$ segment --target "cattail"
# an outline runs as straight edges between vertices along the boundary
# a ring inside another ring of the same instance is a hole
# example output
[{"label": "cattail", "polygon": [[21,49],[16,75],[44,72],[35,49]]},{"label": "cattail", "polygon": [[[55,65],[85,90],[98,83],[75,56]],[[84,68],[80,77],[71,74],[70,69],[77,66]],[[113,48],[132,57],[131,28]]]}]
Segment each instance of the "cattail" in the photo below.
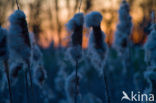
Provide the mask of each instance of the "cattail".
[{"label": "cattail", "polygon": [[68,49],[68,51],[69,53],[67,54],[71,55],[72,60],[71,58],[71,60],[75,62],[75,92],[74,101],[72,102],[77,103],[78,101],[78,84],[79,86],[78,81],[78,64],[82,54],[82,49],[81,51],[82,46],[82,42],[83,30],[84,17],[83,13],[79,13],[75,14],[73,18],[67,23],[67,30],[72,33],[71,36],[71,48]]},{"label": "cattail", "polygon": [[[28,69],[30,69],[29,66],[30,68],[30,63],[31,49],[31,45],[29,35],[27,24],[25,13],[20,10],[16,10],[9,18],[10,24],[8,36],[8,44],[10,57],[11,59],[15,59],[19,61],[21,61],[27,64],[28,65]],[[14,58],[15,57],[17,58]]]},{"label": "cattail", "polygon": [[1,60],[4,64],[5,71],[7,78],[9,89],[10,98],[10,102],[12,103],[12,94],[11,87],[10,74],[9,76],[10,73],[8,59],[9,55],[8,57],[8,50],[7,35],[8,34],[7,30],[6,30],[2,28],[1,27],[0,25],[0,62]]},{"label": "cattail", "polygon": [[126,1],[127,0],[122,0],[122,3],[121,3],[119,11],[118,10],[119,16],[119,22],[116,28],[117,28],[116,32],[115,33],[115,38],[114,45],[116,49],[117,49],[119,53],[123,55],[122,52],[123,54],[126,50],[124,49],[127,49],[129,45],[130,36],[132,29],[132,19],[129,13],[130,10],[129,5]]},{"label": "cattail", "polygon": [[[121,57],[122,64],[123,68],[123,75],[127,75],[128,72],[128,75],[132,76],[133,74],[134,69],[133,68],[131,62],[131,47],[132,41],[131,43],[130,37],[132,30],[132,25],[133,27],[132,20],[132,19],[129,12],[130,12],[130,8],[129,5],[126,0],[122,0],[119,11],[118,10],[119,16],[118,23],[116,27],[115,35],[114,39],[115,38],[113,45],[116,50],[117,50],[119,57]],[[125,76],[128,77],[130,76]]]},{"label": "cattail", "polygon": [[108,103],[110,103],[110,99],[108,91],[108,87],[107,78],[104,67],[107,53],[107,46],[105,42],[104,43],[105,37],[105,36],[101,29],[101,28],[100,24],[101,26],[102,17],[101,13],[94,11],[86,15],[85,20],[86,25],[89,29],[90,26],[92,29],[91,34],[90,32],[89,45],[88,50],[89,56],[91,59],[93,65],[96,69],[97,70],[100,72],[100,76],[102,73],[104,77],[105,88],[106,92],[105,91],[107,102]]},{"label": "cattail", "polygon": [[156,72],[156,25],[154,20],[154,16],[152,14],[152,30],[151,32],[148,36],[146,43],[144,44],[145,56],[145,60],[148,66],[147,72],[146,70],[144,74],[147,81],[149,85],[148,89],[145,90],[146,93],[152,93],[156,94],[156,90],[155,88],[156,84],[156,80],[155,78],[156,74],[155,70]]},{"label": "cattail", "polygon": [[24,13],[20,10],[16,10],[9,18],[10,24],[9,30],[8,41],[9,44],[8,44],[10,52],[9,52],[11,57],[16,57],[16,58],[21,60],[27,63],[29,61],[31,54],[31,46],[30,42],[28,29],[27,24],[26,17]]},{"label": "cattail", "polygon": [[66,26],[67,26],[67,30],[71,33],[71,46],[68,50],[70,55],[71,55],[74,60],[79,59],[81,55],[82,42],[82,38],[83,34],[82,36],[83,31],[83,27],[84,17],[83,13],[78,13],[74,15],[74,17],[70,20],[69,21]]},{"label": "cattail", "polygon": [[[16,10],[9,18],[10,24],[8,36],[8,41],[9,53],[11,60],[14,59],[25,63],[27,68],[26,70],[25,68],[25,73],[26,87],[28,87],[27,78],[27,72],[29,75],[30,81],[32,92],[33,93],[32,79],[31,66],[30,58],[31,56],[31,45],[29,36],[28,27],[26,19],[26,17],[23,11],[19,10]],[[28,93],[27,94],[28,96]]]},{"label": "cattail", "polygon": [[[66,78],[65,85],[65,91],[67,98],[68,103],[74,103],[75,101],[75,93],[76,92],[80,92],[79,91],[77,87],[76,91],[75,90],[75,84],[74,86],[75,82],[79,83],[79,79],[81,78],[81,76],[79,73],[78,76],[79,78],[75,78],[75,73],[73,72]],[[80,103],[78,102],[80,98],[80,95],[78,96],[77,94],[77,101],[76,102]]]},{"label": "cattail", "polygon": [[95,68],[99,69],[101,70],[97,70],[101,72],[100,73],[103,73],[100,71],[104,70],[102,69],[103,67],[103,65],[106,58],[107,49],[107,45],[104,40],[105,40],[105,35],[103,31],[102,31],[100,26],[101,24],[102,19],[102,15],[98,12],[94,11],[95,12],[92,12],[86,15],[85,20],[86,25],[88,28],[92,28],[91,32],[90,33],[89,44],[88,48],[88,52],[91,58],[92,63],[94,64]]}]

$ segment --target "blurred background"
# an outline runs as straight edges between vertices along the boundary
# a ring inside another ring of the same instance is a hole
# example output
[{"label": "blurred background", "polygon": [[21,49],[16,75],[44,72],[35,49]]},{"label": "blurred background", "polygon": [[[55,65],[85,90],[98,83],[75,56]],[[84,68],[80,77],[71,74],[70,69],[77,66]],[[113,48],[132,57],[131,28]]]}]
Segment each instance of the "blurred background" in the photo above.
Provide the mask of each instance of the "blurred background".
[{"label": "blurred background", "polygon": [[[69,54],[68,49],[68,43],[70,39],[70,35],[67,31],[65,25],[73,16],[75,13],[79,12],[79,6],[81,0],[18,0],[19,4],[21,10],[25,12],[29,28],[29,31],[34,33],[37,42],[43,55],[43,61],[44,67],[47,72],[47,78],[42,88],[35,85],[35,96],[30,98],[30,100],[37,99],[36,103],[69,103],[67,99],[72,97],[66,95],[71,91],[65,90],[69,88],[74,85],[74,80],[68,81],[68,79],[74,71],[75,67],[70,59],[67,54]],[[121,103],[122,91],[140,91],[141,94],[151,85],[145,80],[150,78],[144,78],[144,73],[149,65],[144,60],[145,53],[143,48],[143,44],[151,30],[150,28],[151,24],[151,15],[152,11],[156,11],[156,0],[127,0],[130,6],[130,13],[132,17],[133,25],[132,33],[131,38],[135,44],[129,49],[128,53],[126,52],[122,56],[118,55],[119,52],[112,47],[111,45],[114,39],[114,34],[116,30],[116,26],[118,22],[118,10],[120,6],[121,0],[82,0],[81,12],[86,14],[92,11],[99,11],[103,16],[103,20],[101,26],[106,35],[106,41],[109,46],[109,51],[107,55],[106,70],[106,74],[108,77],[109,90],[112,101],[111,103]],[[98,62],[92,63],[88,55],[86,55],[88,51],[84,49],[84,53],[82,59],[79,64],[79,70],[82,75],[82,80],[80,77],[80,89],[79,91],[82,96],[83,103],[105,103],[106,98],[105,94],[105,83],[103,77],[99,76],[98,68],[94,68],[96,63],[98,66]],[[16,0],[0,0],[0,25],[5,28],[9,27],[8,17],[17,9],[16,4]],[[21,72],[18,79],[12,87],[14,98],[13,97],[14,103],[26,103],[26,94],[24,93],[25,89],[24,78],[24,74]],[[4,71],[0,67],[0,98],[0,103],[8,103],[9,98],[7,86],[6,80],[3,80],[2,75]],[[83,48],[87,48],[89,35],[89,30],[84,29],[83,38]],[[156,87],[156,79],[154,82],[154,87]],[[128,72],[124,73],[126,69]],[[5,81],[4,85],[1,84]],[[156,89],[154,88],[155,92],[156,95]],[[126,67],[126,63],[128,66]]]},{"label": "blurred background", "polygon": [[[70,18],[77,12],[78,12],[78,8],[80,3],[80,0],[18,0],[20,7],[26,14],[29,26],[30,31],[35,33],[35,36],[39,45],[45,48],[49,47],[49,46],[53,41],[55,47],[62,46],[67,46],[68,44],[69,39],[69,35],[66,31],[65,25]],[[130,11],[133,21],[133,30],[132,35],[131,37],[135,44],[137,45],[141,45],[146,39],[146,35],[149,34],[149,28],[151,21],[150,15],[152,11],[152,10],[156,11],[156,7],[153,5],[156,5],[156,4],[155,0],[128,0],[130,7]],[[82,0],[82,3],[81,12],[87,13],[91,11],[100,11],[103,15],[102,29],[103,29],[106,34],[106,42],[110,45],[112,44],[115,30],[118,18],[118,11],[120,4],[121,0]],[[8,18],[11,13],[15,10],[17,9],[16,4],[16,0],[0,0],[0,25],[1,25],[6,28],[9,26],[8,22]],[[86,31],[83,38],[83,47],[85,48],[87,47],[88,39],[88,34]]]}]

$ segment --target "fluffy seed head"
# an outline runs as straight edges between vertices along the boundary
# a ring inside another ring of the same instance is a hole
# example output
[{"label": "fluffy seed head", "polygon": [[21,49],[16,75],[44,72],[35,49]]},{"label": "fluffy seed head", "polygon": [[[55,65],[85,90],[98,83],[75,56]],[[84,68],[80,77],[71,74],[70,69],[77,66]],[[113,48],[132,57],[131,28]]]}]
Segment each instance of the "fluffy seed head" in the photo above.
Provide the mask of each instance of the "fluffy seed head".
[{"label": "fluffy seed head", "polygon": [[72,31],[78,26],[82,26],[84,22],[84,14],[82,13],[78,13],[74,15],[72,19],[70,19],[66,25],[68,31]]},{"label": "fluffy seed head", "polygon": [[71,37],[71,42],[72,46],[79,46],[77,45],[81,46],[82,44],[82,37],[83,29],[84,17],[83,13],[78,13],[76,14],[75,14],[73,18],[70,20],[69,21],[66,26],[67,26],[68,31],[71,31],[72,32]]},{"label": "fluffy seed head", "polygon": [[98,26],[101,24],[102,18],[103,18],[101,13],[96,11],[94,11],[90,13],[85,16],[85,23],[87,27]]},{"label": "fluffy seed head", "polygon": [[29,35],[27,24],[26,17],[24,13],[25,12],[23,12],[20,10],[16,10],[9,18],[10,24],[8,36],[8,43],[10,54],[10,56],[15,56],[19,59],[26,60],[28,60],[31,54],[31,47]]},{"label": "fluffy seed head", "polygon": [[115,34],[114,47],[120,52],[125,51],[125,50],[128,46],[128,44],[130,40],[130,36],[132,29],[132,21],[131,17],[129,13],[130,9],[129,8],[129,4],[125,1],[127,0],[123,0],[120,6],[120,8],[118,12],[119,14],[119,19],[116,29],[117,27]]}]

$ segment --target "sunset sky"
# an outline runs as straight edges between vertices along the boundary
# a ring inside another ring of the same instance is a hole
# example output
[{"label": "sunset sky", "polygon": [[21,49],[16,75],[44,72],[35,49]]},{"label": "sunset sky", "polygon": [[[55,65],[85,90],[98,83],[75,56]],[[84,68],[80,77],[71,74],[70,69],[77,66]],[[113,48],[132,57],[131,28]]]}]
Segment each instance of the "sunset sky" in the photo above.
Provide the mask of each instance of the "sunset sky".
[{"label": "sunset sky", "polygon": [[[56,47],[59,43],[59,38],[61,38],[61,43],[64,47],[65,46],[69,40],[69,35],[66,31],[65,25],[70,18],[78,11],[79,4],[81,0],[49,0],[45,0],[38,6],[41,6],[39,14],[40,20],[42,21],[41,26],[42,32],[39,33],[39,44],[43,46],[44,47],[48,47],[53,40]],[[116,25],[118,22],[118,8],[119,10],[121,0],[89,0],[91,3],[89,9],[86,10],[87,4],[87,0],[82,0],[81,12],[87,13],[91,11],[100,11],[103,15],[103,21],[101,25],[102,26],[102,30],[106,33],[106,40],[110,45],[113,41],[113,36],[115,31]],[[151,10],[156,10],[154,6],[151,6],[155,4],[154,0],[127,0],[130,4],[130,14],[131,14],[134,26],[132,34],[136,34],[132,37],[136,43],[141,41],[140,40],[141,36],[143,32],[144,31],[139,28],[139,23],[144,22],[143,19],[147,19],[150,20],[150,14]],[[30,15],[30,12],[34,12],[32,8],[30,8],[30,4],[34,5],[34,2],[39,1],[40,3],[40,0],[19,0],[20,5],[21,9],[25,12],[27,16],[28,24],[31,25],[31,20],[33,20]],[[84,31],[84,36],[83,47],[87,47],[88,36],[86,31],[85,33]],[[11,10],[7,12],[8,17],[12,12],[12,10]],[[8,27],[9,24],[6,22],[5,24],[4,22],[4,26]],[[56,1],[58,6],[57,12],[56,9]],[[32,29],[30,25],[30,31],[32,31]],[[16,6],[14,6],[14,11],[16,8]],[[61,28],[57,26],[60,24]],[[60,30],[58,33],[58,28],[60,28]],[[76,1],[78,3],[76,7]],[[7,21],[7,17],[6,20]]]}]

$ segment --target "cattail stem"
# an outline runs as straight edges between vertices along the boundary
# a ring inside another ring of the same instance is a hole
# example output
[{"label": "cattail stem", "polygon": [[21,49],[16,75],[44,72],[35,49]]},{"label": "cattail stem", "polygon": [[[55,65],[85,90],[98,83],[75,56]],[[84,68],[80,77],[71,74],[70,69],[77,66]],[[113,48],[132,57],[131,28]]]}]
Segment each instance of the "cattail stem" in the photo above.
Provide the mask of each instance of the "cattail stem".
[{"label": "cattail stem", "polygon": [[79,13],[81,8],[82,2],[82,0],[80,0],[79,11]]},{"label": "cattail stem", "polygon": [[[104,78],[105,90],[106,99],[106,103],[111,103],[109,92],[108,84],[107,77],[105,71],[103,73]],[[104,70],[105,70],[105,69],[104,68]]]},{"label": "cattail stem", "polygon": [[7,78],[9,90],[10,99],[10,103],[13,103],[12,96],[11,83],[9,74],[9,70],[8,61],[6,60],[4,61],[5,71]]},{"label": "cattail stem", "polygon": [[31,65],[29,61],[27,60],[26,59],[27,68],[30,80],[30,84],[32,89],[33,89],[32,86],[33,88],[32,83],[32,75],[30,67],[31,69]]},{"label": "cattail stem", "polygon": [[32,82],[32,74],[30,68],[30,64],[28,64],[28,73],[29,75],[31,88],[33,89]]},{"label": "cattail stem", "polygon": [[74,103],[77,103],[78,93],[78,60],[76,60],[76,64],[75,67],[76,65],[75,76],[75,92]]},{"label": "cattail stem", "polygon": [[[33,87],[32,78],[31,67],[31,63],[28,61],[26,61],[28,67],[27,70],[28,68],[28,73],[30,80],[30,84],[32,91],[32,96],[34,96],[34,91]],[[35,99],[35,98],[34,97],[34,99]]]},{"label": "cattail stem", "polygon": [[18,10],[20,10],[18,2],[18,0],[16,0],[16,5]]},{"label": "cattail stem", "polygon": [[27,71],[26,69],[25,74],[25,81],[26,91],[26,95],[27,103],[29,103],[29,95],[28,84]]}]

